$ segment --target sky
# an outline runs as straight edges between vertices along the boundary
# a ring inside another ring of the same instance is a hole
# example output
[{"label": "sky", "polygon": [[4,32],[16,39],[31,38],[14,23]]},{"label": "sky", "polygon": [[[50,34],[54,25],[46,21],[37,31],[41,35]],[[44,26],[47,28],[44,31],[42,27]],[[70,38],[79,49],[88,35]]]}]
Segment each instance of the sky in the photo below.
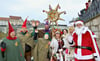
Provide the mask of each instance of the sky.
[{"label": "sky", "polygon": [[60,21],[59,19],[58,23],[60,24],[64,24],[68,25],[69,24],[69,20],[70,21],[74,18],[78,17],[78,11],[79,13],[81,9],[85,8],[85,3],[89,0],[0,0],[0,17],[9,17],[10,15],[15,16],[21,16],[23,20],[28,16],[29,16],[28,20],[33,20],[31,19],[38,20],[41,22],[44,22],[44,19],[47,18],[47,14],[42,12],[44,11],[42,10],[46,10],[49,11],[49,3],[51,5],[53,9],[58,5],[56,4],[59,4],[61,8],[61,9],[58,10],[59,12],[64,11],[66,11],[67,14],[61,14],[61,18],[65,19],[65,21]]}]

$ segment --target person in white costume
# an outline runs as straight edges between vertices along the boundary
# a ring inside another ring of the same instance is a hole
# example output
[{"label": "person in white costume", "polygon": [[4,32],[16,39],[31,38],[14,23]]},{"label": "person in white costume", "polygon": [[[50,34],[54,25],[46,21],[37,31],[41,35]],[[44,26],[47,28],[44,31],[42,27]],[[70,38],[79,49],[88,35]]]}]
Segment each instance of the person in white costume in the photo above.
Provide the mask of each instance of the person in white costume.
[{"label": "person in white costume", "polygon": [[[63,55],[62,51],[63,52],[64,41],[62,40],[61,35],[61,30],[57,29],[55,32],[55,34],[53,38],[52,39],[51,44],[50,42],[50,46],[52,49],[52,56],[51,61],[64,61]],[[54,59],[55,56],[56,59]]]},{"label": "person in white costume", "polygon": [[74,61],[74,48],[70,47],[74,44],[73,39],[72,33],[74,32],[74,23],[70,23],[68,30],[69,32],[66,38],[67,46],[67,48],[65,52],[66,53],[65,56],[65,61]]}]

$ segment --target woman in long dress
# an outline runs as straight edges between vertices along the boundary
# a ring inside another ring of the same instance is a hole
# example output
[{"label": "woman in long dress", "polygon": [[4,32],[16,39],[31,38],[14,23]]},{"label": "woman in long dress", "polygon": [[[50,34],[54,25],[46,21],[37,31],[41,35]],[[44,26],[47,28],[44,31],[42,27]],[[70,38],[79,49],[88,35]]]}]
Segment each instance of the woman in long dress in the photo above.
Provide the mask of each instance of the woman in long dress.
[{"label": "woman in long dress", "polygon": [[67,46],[68,46],[65,52],[66,53],[65,56],[65,61],[74,61],[74,48],[70,47],[72,46],[73,43],[74,45],[72,33],[74,32],[74,27],[72,26],[69,27],[69,32],[66,38],[67,42]]},{"label": "woman in long dress", "polygon": [[50,42],[50,46],[52,50],[52,54],[51,61],[64,61],[63,56],[63,50],[64,42],[62,38],[61,37],[61,33],[60,29],[57,29],[54,34],[54,38],[53,36],[51,43]]}]

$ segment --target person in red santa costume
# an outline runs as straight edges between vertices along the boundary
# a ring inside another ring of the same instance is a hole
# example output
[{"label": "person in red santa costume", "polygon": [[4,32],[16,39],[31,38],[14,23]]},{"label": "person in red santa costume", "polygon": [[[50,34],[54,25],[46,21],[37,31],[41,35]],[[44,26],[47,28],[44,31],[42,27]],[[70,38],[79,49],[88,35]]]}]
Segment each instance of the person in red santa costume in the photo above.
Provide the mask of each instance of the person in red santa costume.
[{"label": "person in red santa costume", "polygon": [[75,50],[74,54],[75,58],[75,61],[100,61],[99,58],[100,60],[100,54],[99,49],[97,45],[96,38],[95,34],[90,30],[89,31],[88,27],[85,27],[83,21],[81,20],[79,20],[75,22],[76,28],[75,26],[75,30],[73,34],[73,41],[76,43],[74,44]]}]

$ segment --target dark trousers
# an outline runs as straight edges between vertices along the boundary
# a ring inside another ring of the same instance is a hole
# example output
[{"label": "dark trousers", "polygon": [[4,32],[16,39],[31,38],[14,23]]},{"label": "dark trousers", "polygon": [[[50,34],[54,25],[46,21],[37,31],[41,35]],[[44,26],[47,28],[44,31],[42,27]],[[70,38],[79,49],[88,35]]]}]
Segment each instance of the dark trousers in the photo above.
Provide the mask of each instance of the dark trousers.
[{"label": "dark trousers", "polygon": [[31,61],[31,47],[29,45],[25,44],[25,57],[26,61]]}]

